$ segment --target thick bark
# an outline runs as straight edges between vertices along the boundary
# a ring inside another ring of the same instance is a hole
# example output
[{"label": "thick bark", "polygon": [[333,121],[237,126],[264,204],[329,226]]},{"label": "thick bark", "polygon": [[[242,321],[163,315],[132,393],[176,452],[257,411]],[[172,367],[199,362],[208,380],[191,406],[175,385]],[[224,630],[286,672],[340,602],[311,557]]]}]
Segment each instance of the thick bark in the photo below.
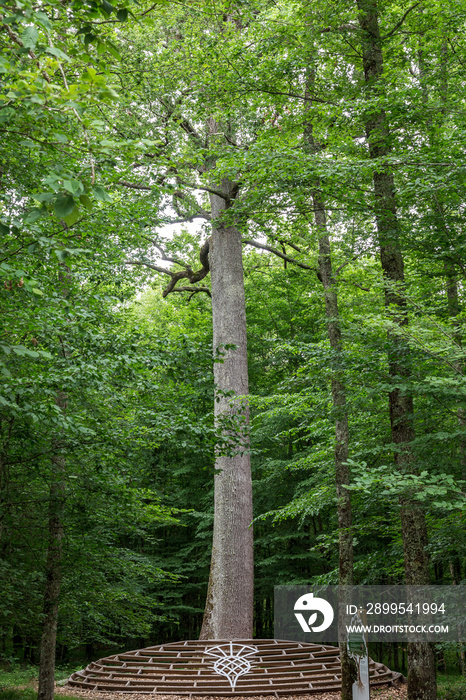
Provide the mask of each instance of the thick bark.
[{"label": "thick bark", "polygon": [[[241,236],[236,226],[222,223],[222,217],[236,191],[234,184],[225,179],[220,185],[226,199],[214,194],[210,195],[213,225],[209,252],[212,289],[213,341],[214,355],[218,361],[214,362],[214,377],[216,389],[215,414],[217,425],[230,418],[237,423],[230,435],[232,456],[219,452],[216,459],[214,528],[211,567],[205,614],[201,634],[201,639],[226,639],[253,638],[253,567],[252,490],[250,460],[247,442],[247,432],[249,411],[247,406],[248,380],[246,322]],[[211,121],[210,132],[214,133],[221,130]]]},{"label": "thick bark", "polygon": [[[65,460],[62,455],[57,454],[52,457],[51,481],[49,493],[48,545],[46,567],[46,582],[44,596],[43,614],[44,616],[40,649],[39,681],[38,688],[38,700],[53,700],[54,694],[54,681],[58,610],[61,582],[62,542],[63,536],[63,520],[65,489]],[[66,398],[62,393],[57,398],[57,404],[61,410],[66,410]]]},{"label": "thick bark", "polygon": [[[335,360],[331,378],[333,407],[335,412],[335,448],[334,452],[339,536],[339,585],[353,585],[353,543],[351,501],[351,493],[347,487],[351,483],[348,466],[349,442],[348,417],[343,372],[341,368],[341,356],[343,351],[336,284],[333,274],[330,239],[328,233],[325,207],[318,181],[311,194],[313,203],[314,219],[319,234],[319,255],[318,259],[319,277],[323,285],[328,338]],[[354,680],[354,663],[348,655],[345,643],[341,648],[342,684],[342,700],[352,700],[352,687]],[[306,120],[305,129],[305,141],[307,150],[312,154],[318,150],[314,139],[312,123]],[[308,72],[308,89],[313,82],[313,72]],[[341,608],[344,609],[344,601],[340,600]],[[305,96],[310,96],[310,92]]]},{"label": "thick bark", "polygon": [[[378,161],[373,176],[377,228],[379,241],[381,263],[386,283],[385,302],[392,315],[393,320],[401,327],[408,323],[404,293],[404,263],[399,241],[399,227],[396,207],[394,178],[389,166],[382,161],[390,152],[388,121],[385,112],[381,107],[375,110],[372,104],[365,117],[365,125],[371,159]],[[408,472],[412,469],[412,457],[409,444],[415,437],[413,419],[414,409],[412,396],[397,387],[401,380],[409,378],[410,372],[404,347],[395,334],[389,334],[389,373],[394,385],[389,395],[389,404],[392,440],[396,447],[394,459],[399,471]],[[426,547],[427,543],[427,530],[424,512],[407,498],[401,500],[401,516],[406,584],[421,585],[429,583],[429,565]],[[362,33],[363,65],[367,94],[372,98],[377,97],[378,83],[383,73],[383,58],[376,0],[357,0],[359,22]],[[435,661],[431,644],[418,642],[408,644],[408,700],[436,700]]]}]

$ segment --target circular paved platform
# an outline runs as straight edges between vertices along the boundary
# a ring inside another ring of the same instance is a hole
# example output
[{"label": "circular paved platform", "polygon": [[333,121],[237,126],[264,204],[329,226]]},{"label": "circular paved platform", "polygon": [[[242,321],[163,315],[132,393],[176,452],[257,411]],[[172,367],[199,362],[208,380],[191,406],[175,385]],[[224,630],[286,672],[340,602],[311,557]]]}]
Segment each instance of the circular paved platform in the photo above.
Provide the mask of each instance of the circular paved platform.
[{"label": "circular paved platform", "polygon": [[[206,696],[291,695],[340,691],[341,671],[338,647],[274,640],[249,639],[245,640],[200,640],[176,642],[123,653],[101,659],[88,665],[84,670],[73,673],[68,681],[68,685],[87,690],[138,693],[152,693],[168,695]],[[402,679],[402,675],[391,671],[384,665],[370,660],[370,675],[371,687],[390,685]]]}]

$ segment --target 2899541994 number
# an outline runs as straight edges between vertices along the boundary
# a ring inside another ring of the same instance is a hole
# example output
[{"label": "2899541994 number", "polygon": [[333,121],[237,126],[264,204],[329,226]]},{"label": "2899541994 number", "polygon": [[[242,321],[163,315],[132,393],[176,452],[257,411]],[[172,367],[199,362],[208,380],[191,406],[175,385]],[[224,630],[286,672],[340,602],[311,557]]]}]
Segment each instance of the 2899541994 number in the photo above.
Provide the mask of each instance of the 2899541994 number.
[{"label": "2899541994 number", "polygon": [[374,603],[370,602],[365,605],[367,615],[376,614],[376,615],[385,614],[397,615],[412,614],[445,614],[445,603],[439,604],[431,602],[419,603],[412,603],[394,602],[390,603],[386,602],[382,603]]}]

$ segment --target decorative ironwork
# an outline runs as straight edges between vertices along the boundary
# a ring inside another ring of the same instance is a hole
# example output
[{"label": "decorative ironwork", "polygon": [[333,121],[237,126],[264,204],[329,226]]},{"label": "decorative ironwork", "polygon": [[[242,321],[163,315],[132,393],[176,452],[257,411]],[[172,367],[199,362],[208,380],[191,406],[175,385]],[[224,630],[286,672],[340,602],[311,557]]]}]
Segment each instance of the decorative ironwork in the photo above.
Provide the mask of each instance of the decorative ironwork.
[{"label": "decorative ironwork", "polygon": [[[83,670],[72,674],[68,681],[69,686],[84,690],[188,696],[206,696],[225,697],[263,695],[281,696],[327,692],[338,692],[341,688],[341,667],[338,648],[324,645],[265,639],[244,639],[240,640],[198,640],[170,643],[106,657],[90,664]],[[401,674],[392,672],[382,664],[369,660],[371,687],[390,685],[403,678]]]},{"label": "decorative ironwork", "polygon": [[[206,649],[205,654],[216,658],[213,668],[217,674],[225,676],[229,682],[233,692],[235,689],[236,683],[239,677],[248,673],[252,667],[251,661],[247,658],[257,653],[257,648],[251,646],[235,644],[231,642],[226,645],[220,645]],[[236,652],[234,648],[239,648]]]}]

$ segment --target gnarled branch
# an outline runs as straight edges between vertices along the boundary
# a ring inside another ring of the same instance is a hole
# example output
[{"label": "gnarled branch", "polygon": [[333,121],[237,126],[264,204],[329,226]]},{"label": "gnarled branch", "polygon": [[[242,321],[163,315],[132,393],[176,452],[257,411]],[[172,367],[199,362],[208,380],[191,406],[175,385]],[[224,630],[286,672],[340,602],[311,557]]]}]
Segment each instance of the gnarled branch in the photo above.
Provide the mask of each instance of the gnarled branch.
[{"label": "gnarled branch", "polygon": [[132,183],[124,180],[119,180],[115,183],[129,188],[138,190],[151,191],[153,190],[153,187]]},{"label": "gnarled branch", "polygon": [[125,261],[125,265],[130,265],[143,266],[158,272],[160,272],[171,276],[175,275],[171,271],[161,267],[152,264],[146,261],[136,261],[130,260],[132,261]]},{"label": "gnarled branch", "polygon": [[188,301],[197,293],[202,292],[206,293],[211,299],[211,292],[209,288],[204,286],[196,287],[185,286],[181,287],[177,287],[172,290],[174,292],[192,292],[188,299]]},{"label": "gnarled branch", "polygon": [[389,32],[381,37],[382,41],[392,36],[401,26],[404,22],[407,16],[410,12],[421,4],[421,2],[416,2],[415,4],[408,8],[401,18]]},{"label": "gnarled branch", "polygon": [[[189,265],[185,264],[185,269],[175,272],[143,260],[131,260],[125,261],[125,264],[130,265],[144,266],[148,268],[167,275],[171,278],[162,293],[163,299],[170,293],[176,291],[189,291],[195,293],[199,291],[203,292],[210,293],[207,287],[176,287],[177,283],[182,279],[188,279],[191,284],[198,282],[205,278],[210,270],[209,259],[208,255],[209,251],[209,244],[210,238],[203,245],[200,251],[200,260],[203,267],[194,272]],[[184,265],[181,261],[166,257],[158,244],[155,244],[161,253],[162,259],[173,262],[179,265]]]},{"label": "gnarled branch", "polygon": [[262,249],[272,253],[284,260],[294,264],[303,269],[310,270],[317,273],[318,271],[316,267],[310,266],[306,264],[301,262],[294,258],[282,252],[277,249],[267,245],[259,243],[255,241],[248,239],[247,240],[243,239],[243,244],[250,245],[259,249]]},{"label": "gnarled branch", "polygon": [[191,284],[195,283],[205,278],[209,271],[209,270],[204,267],[197,271],[193,271],[188,265],[186,269],[175,273],[171,273],[171,279],[161,295],[165,298],[170,292],[174,291],[176,285],[179,280],[184,279],[188,279]]}]

